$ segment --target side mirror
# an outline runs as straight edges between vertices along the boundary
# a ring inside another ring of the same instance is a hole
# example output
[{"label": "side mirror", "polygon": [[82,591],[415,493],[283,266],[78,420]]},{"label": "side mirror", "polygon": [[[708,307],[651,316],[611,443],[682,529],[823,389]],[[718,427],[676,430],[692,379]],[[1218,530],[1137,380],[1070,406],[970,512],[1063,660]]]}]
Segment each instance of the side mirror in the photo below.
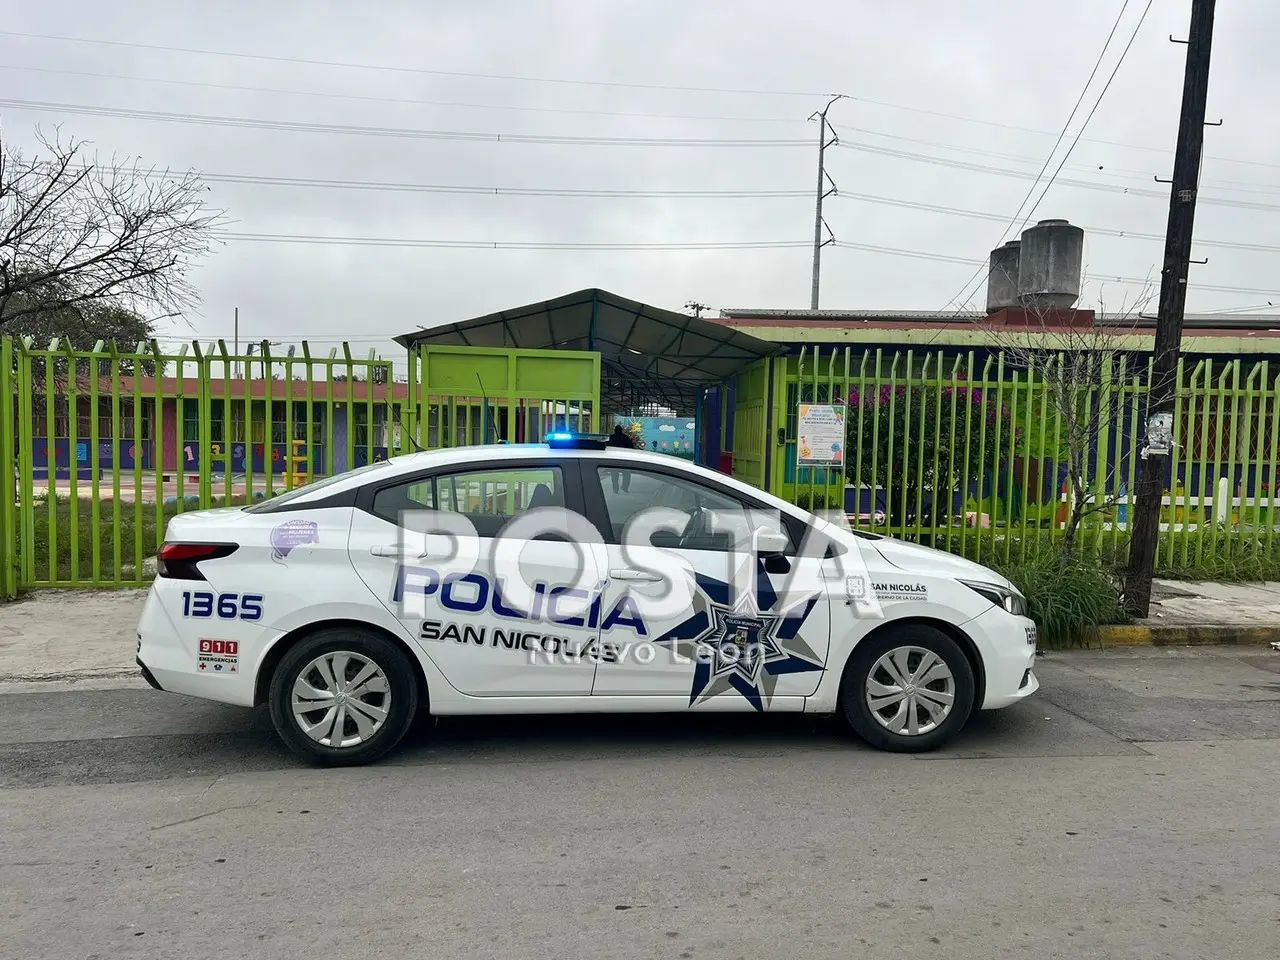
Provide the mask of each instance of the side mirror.
[{"label": "side mirror", "polygon": [[789,545],[789,538],[784,532],[762,528],[757,530],[754,537],[756,553],[761,556],[779,556],[785,553]]}]

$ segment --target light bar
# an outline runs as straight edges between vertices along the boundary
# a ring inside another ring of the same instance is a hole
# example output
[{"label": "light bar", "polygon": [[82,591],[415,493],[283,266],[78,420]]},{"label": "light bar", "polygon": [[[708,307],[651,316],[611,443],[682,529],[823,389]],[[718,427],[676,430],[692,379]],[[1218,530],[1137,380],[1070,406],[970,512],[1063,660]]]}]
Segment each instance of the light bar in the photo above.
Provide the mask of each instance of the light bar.
[{"label": "light bar", "polygon": [[567,431],[558,431],[547,434],[546,443],[554,449],[600,450],[606,448],[609,436],[601,434],[579,434]]}]

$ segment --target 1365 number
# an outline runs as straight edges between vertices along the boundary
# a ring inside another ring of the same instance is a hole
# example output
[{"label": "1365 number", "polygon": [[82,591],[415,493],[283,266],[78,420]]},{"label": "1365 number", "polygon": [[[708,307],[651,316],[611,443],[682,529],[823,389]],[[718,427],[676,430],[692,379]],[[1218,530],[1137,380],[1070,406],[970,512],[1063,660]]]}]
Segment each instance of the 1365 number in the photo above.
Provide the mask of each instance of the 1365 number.
[{"label": "1365 number", "polygon": [[209,591],[183,592],[183,617],[210,618],[216,615],[219,619],[254,621],[261,620],[263,613],[262,603],[264,599],[263,595],[227,593],[215,595]]}]

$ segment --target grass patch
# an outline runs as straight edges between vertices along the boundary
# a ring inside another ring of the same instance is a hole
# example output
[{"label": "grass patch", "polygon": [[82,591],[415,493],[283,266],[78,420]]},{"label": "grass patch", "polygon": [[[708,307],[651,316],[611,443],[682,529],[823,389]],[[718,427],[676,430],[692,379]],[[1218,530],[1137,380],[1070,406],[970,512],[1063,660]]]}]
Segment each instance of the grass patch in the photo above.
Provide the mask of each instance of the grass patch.
[{"label": "grass patch", "polygon": [[[115,585],[141,586],[150,582],[151,575],[144,567],[145,561],[154,555],[169,520],[180,513],[203,508],[194,499],[185,503],[143,504],[136,509],[133,503],[120,502],[117,514],[110,501],[99,503],[96,525],[91,498],[79,498],[73,520],[71,498],[40,496],[33,500],[34,535],[31,540],[32,579],[35,585],[60,584],[90,587]],[[26,555],[27,546],[23,541],[27,534],[20,524],[18,532],[19,556]],[[219,507],[228,505],[225,497],[214,497],[207,507]],[[233,497],[229,505],[238,506],[246,502],[244,497]],[[96,575],[94,566],[95,546],[98,560]]]}]

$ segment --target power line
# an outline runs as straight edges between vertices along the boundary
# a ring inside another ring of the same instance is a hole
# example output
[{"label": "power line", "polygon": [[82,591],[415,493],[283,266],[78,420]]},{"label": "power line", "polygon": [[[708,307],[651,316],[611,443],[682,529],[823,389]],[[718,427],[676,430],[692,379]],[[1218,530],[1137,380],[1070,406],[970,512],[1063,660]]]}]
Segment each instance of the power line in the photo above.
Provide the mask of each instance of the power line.
[{"label": "power line", "polygon": [[[811,190],[660,190],[586,189],[455,185],[317,178],[277,177],[243,174],[200,173],[199,178],[206,182],[289,187],[390,192],[409,192],[466,195],[554,197],[561,198],[685,198],[689,199],[712,198],[769,198],[810,197]],[[162,171],[148,171],[140,175],[152,179],[162,179],[172,175]]]},{"label": "power line", "polygon": [[1018,229],[1024,228],[1031,219],[1079,142],[1083,133],[1092,119],[1124,62],[1139,32],[1152,5],[1153,0],[1149,0],[1118,60],[1089,112],[1054,172],[1042,190]]},{"label": "power line", "polygon": [[[518,112],[709,122],[770,123],[796,125],[803,122],[795,117],[726,116],[581,109],[418,99],[303,90],[128,75],[21,65],[0,64],[0,70],[14,70],[155,84],[168,84],[242,92],[263,93],[365,102]],[[1034,164],[1041,163],[1039,159],[1023,155],[976,149],[953,143],[904,136],[866,128],[831,123],[833,128],[863,135],[933,147],[972,155]],[[1272,193],[1280,192],[1275,186],[1254,181],[1207,180],[1203,182],[1222,189]],[[1108,166],[1108,172],[1118,176],[1129,173],[1127,179],[1147,181],[1147,172]],[[1084,142],[1102,143],[1169,154],[1165,149],[1082,138]],[[1280,164],[1236,160],[1232,158],[1207,158],[1225,162],[1245,162],[1280,169]],[[1084,171],[1091,169],[1082,165],[1073,165],[1066,168]]]},{"label": "power line", "polygon": [[[1057,137],[1052,131],[954,114],[908,105],[862,97],[850,97],[859,103],[978,125],[1047,137]],[[1171,151],[1163,147],[1094,138],[1082,137],[1081,142],[1170,155]],[[1280,168],[1279,163],[1211,155],[1205,155],[1205,159],[1223,163],[1230,163],[1271,168]]]},{"label": "power line", "polygon": [[1227,315],[1251,313],[1257,311],[1276,308],[1276,303],[1271,301],[1267,301],[1260,304],[1255,304],[1225,308],[1202,312],[1218,315]]},{"label": "power line", "polygon": [[[597,251],[689,251],[804,248],[812,246],[809,240],[718,241],[688,242],[589,242],[567,241],[490,241],[309,235],[220,232],[213,236],[220,240],[280,244],[496,250]],[[898,257],[948,263],[973,264],[986,263],[984,259],[836,240],[832,245],[836,247]],[[1280,296],[1280,290],[1239,286],[1196,283],[1197,289],[1225,292]],[[1088,272],[1084,279],[1147,286],[1151,279]]]},{"label": "power line", "polygon": [[[1036,176],[1029,172],[951,159],[857,142],[841,141],[837,146],[841,148],[958,169],[1017,179],[1034,180]],[[1054,182],[1058,185],[1137,197],[1151,198],[1167,201],[1167,194],[1151,189],[1060,177]],[[1197,203],[1202,204],[1272,212],[1280,211],[1279,205],[1230,198],[1198,196]]]},{"label": "power line", "polygon": [[164,84],[253,93],[263,93],[365,102],[487,110],[540,113],[720,122],[780,123],[796,125],[804,122],[796,117],[750,117],[655,113],[634,111],[615,111],[431,100],[253,86],[155,77],[143,77],[56,68],[0,64],[0,70],[15,70],[130,81],[153,84]]},{"label": "power line", "polygon": [[[586,199],[756,199],[810,197],[811,190],[655,190],[546,188],[351,180],[338,178],[277,177],[248,174],[202,173],[198,176],[205,182],[283,187],[456,195],[511,196]],[[1008,222],[1008,215],[978,211],[870,194],[851,192],[840,192],[833,195],[845,201],[856,201],[997,222]],[[1237,241],[1197,239],[1196,245],[1259,252],[1280,252],[1280,246]],[[1137,231],[1084,226],[1087,234],[1148,241],[1163,241],[1162,235]],[[163,179],[172,175],[164,171],[146,171],[139,175],[151,179]]]},{"label": "power line", "polygon": [[[1007,222],[1007,215],[963,209],[947,206],[860,193],[842,192],[836,195],[843,200],[869,203],[997,222]],[[1086,226],[1082,226],[1087,235],[1098,235],[1124,239],[1163,242],[1164,237],[1160,234]],[[1197,238],[1195,245],[1249,251],[1280,253],[1280,246],[1237,241],[1210,240]]]},{"label": "power line", "polygon": [[684,92],[816,98],[827,94],[817,92],[674,85],[478,73],[401,66],[266,55],[104,39],[74,37],[0,30],[0,36],[70,43],[121,47],[172,53],[179,53],[257,61],[394,73],[519,82]]},{"label": "power line", "polygon": [[213,237],[223,240],[270,243],[422,248],[535,250],[721,250],[808,247],[812,244],[808,240],[675,242],[569,242],[547,241],[485,241],[314,235],[306,234],[277,234],[226,232],[217,232]]},{"label": "power line", "polygon": [[[870,129],[836,124],[831,125],[837,129],[868,136],[932,147],[954,152],[1035,165],[1043,163],[1040,158],[1017,154],[977,149],[953,143],[903,136]],[[1274,193],[1280,192],[1275,184],[1252,181],[1224,180],[1204,180],[1204,184],[1210,184],[1222,189],[1245,192]],[[1108,164],[1105,169],[1106,175],[1148,183],[1152,182],[1150,171],[1115,167]],[[1067,165],[1065,169],[1092,172],[1095,167],[1079,164]],[[1280,163],[1275,167],[1280,170]]]},{"label": "power line", "polygon": [[[1000,245],[1036,190],[1090,88],[1131,0],[1124,0],[1111,29],[1090,73],[1054,145],[1012,218],[993,247]],[[1143,23],[1151,5],[1149,1],[1114,69],[1077,134],[1037,200],[1022,223],[1024,227],[1036,208],[1056,179],[1100,103],[1109,89],[1111,81],[1126,57],[1132,43]],[[966,292],[970,283],[982,273],[980,266],[948,302],[962,305],[974,294]]]},{"label": "power line", "polygon": [[333,124],[100,107],[91,105],[9,99],[0,99],[0,107],[37,112],[51,112],[227,127],[282,131],[300,133],[317,133],[432,140],[582,146],[763,147],[791,146],[809,146],[808,140],[790,139],[658,138],[589,137],[551,135],[510,134]]},{"label": "power line", "polygon": [[[12,64],[0,64],[0,70],[26,71],[146,83],[189,86],[201,88],[383,103],[524,112],[721,122],[798,124],[803,122],[795,117],[773,116],[724,116],[657,113],[637,111],[615,111],[429,100],[229,84],[147,76],[149,77]],[[847,99],[868,105],[1046,137],[1057,137],[1052,131],[971,117],[870,98],[851,96]],[[920,140],[837,124],[831,125],[840,129],[984,155],[981,151],[967,150],[951,144]],[[1094,138],[1082,137],[1081,142],[1168,155],[1172,152],[1163,147]],[[1204,159],[1220,163],[1232,163],[1280,170],[1280,163],[1210,155]],[[989,154],[1008,159],[1022,159],[1011,155]],[[0,36],[15,34],[0,31]],[[1028,162],[1041,162],[1027,157]]]},{"label": "power line", "polygon": [[[837,241],[832,245],[838,248],[850,249],[890,256],[969,265],[986,263],[987,259],[960,256],[868,244],[860,244],[847,241]],[[1230,285],[1211,284],[1196,282],[1196,290],[1211,290],[1221,292],[1280,296],[1280,290]],[[1083,279],[1088,280],[1129,285],[1151,286],[1154,278],[1133,277],[1103,273],[1084,273]],[[946,315],[941,309],[938,315]]]}]

